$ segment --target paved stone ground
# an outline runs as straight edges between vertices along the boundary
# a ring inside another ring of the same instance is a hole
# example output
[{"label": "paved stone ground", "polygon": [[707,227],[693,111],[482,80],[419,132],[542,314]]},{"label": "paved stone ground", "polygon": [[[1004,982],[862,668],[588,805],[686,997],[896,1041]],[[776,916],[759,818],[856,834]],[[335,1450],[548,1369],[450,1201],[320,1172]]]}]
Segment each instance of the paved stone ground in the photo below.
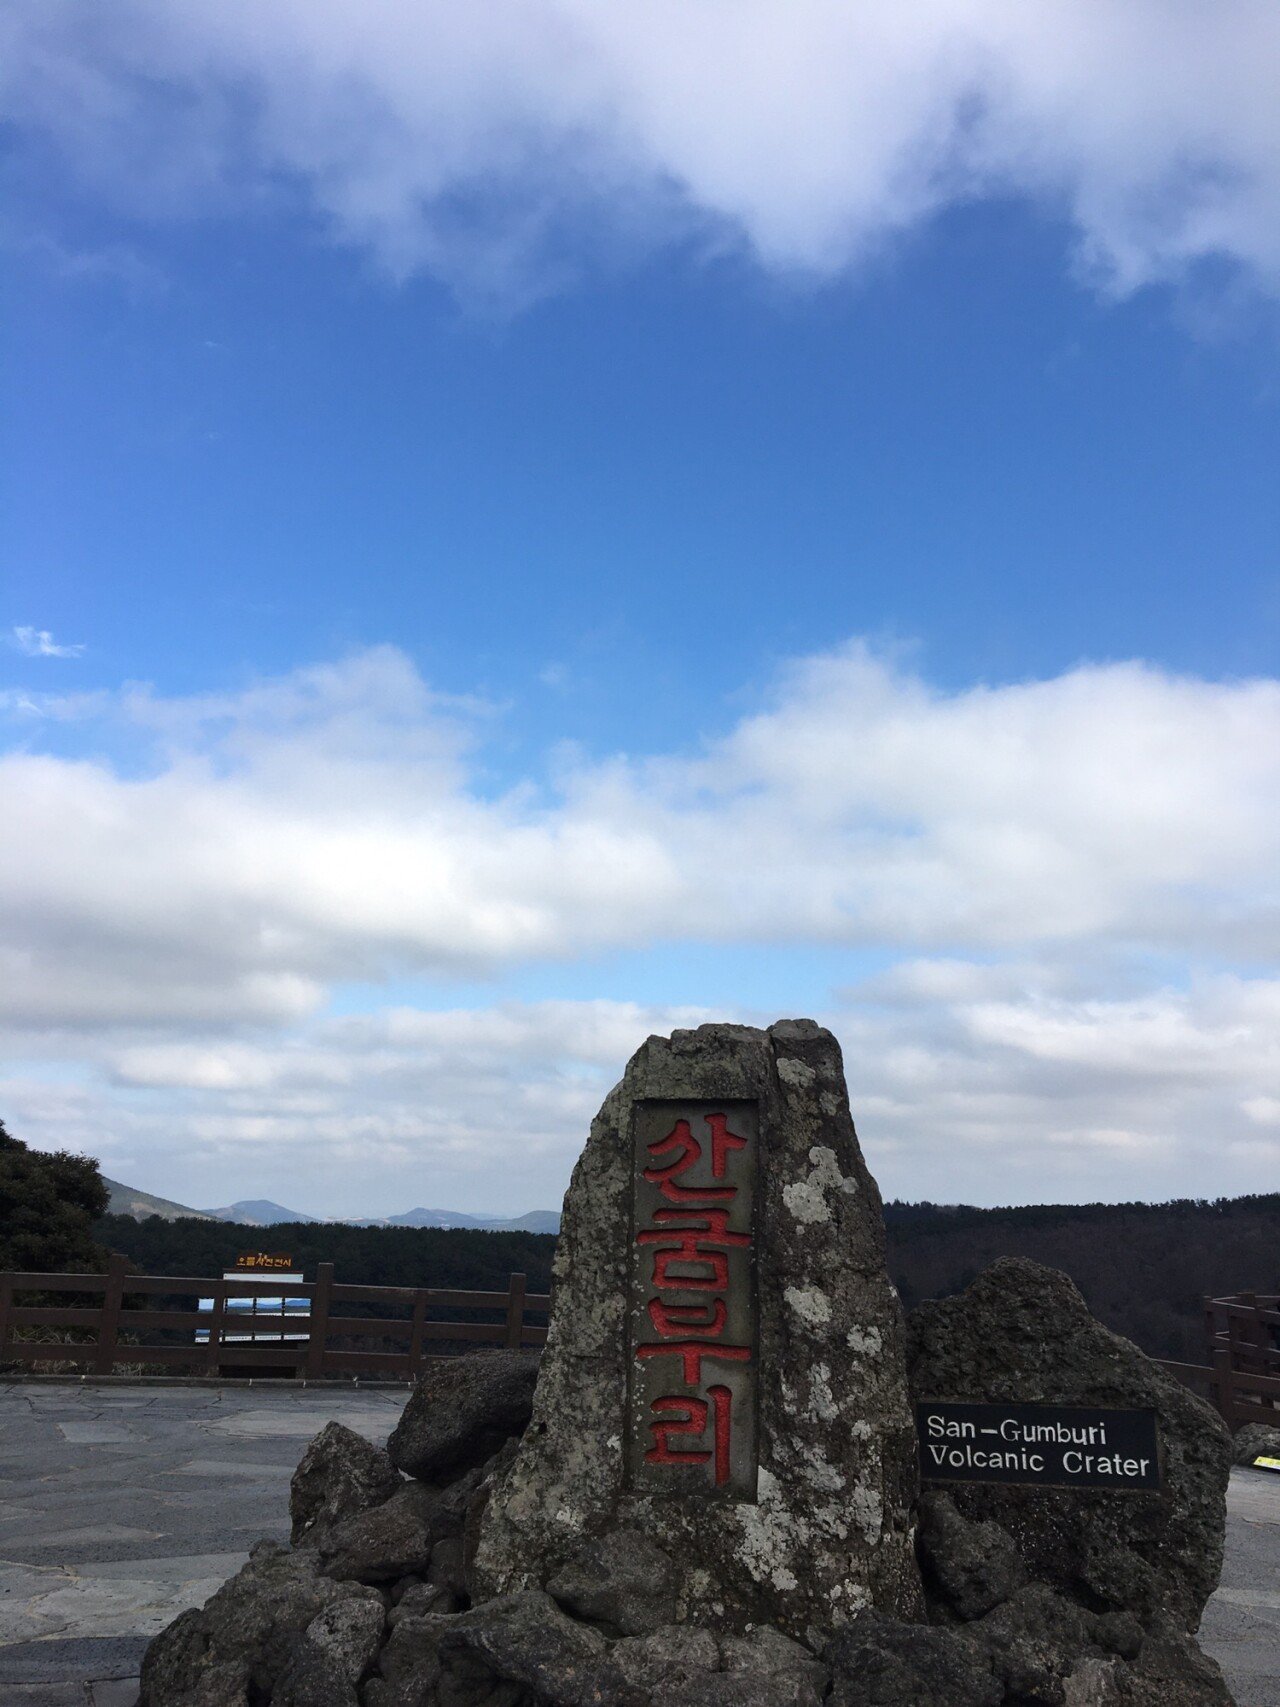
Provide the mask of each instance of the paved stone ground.
[{"label": "paved stone ground", "polygon": [[1222,1666],[1240,1707],[1280,1707],[1280,1473],[1257,1470],[1234,1470],[1229,1488],[1227,1546],[1221,1585],[1207,1607],[1200,1634],[1202,1644]]},{"label": "paved stone ground", "polygon": [[[182,1609],[203,1602],[243,1561],[249,1545],[261,1536],[286,1538],[288,1481],[307,1440],[334,1418],[381,1444],[400,1412],[406,1390],[315,1387],[181,1387],[0,1383],[0,1702],[6,1707],[135,1707],[138,1669],[147,1641]],[[1240,1707],[1280,1707],[1280,1474],[1237,1470],[1230,1489],[1226,1568],[1201,1630],[1203,1643],[1224,1667]]]},{"label": "paved stone ground", "polygon": [[133,1707],[141,1657],[149,1639],[183,1609],[203,1602],[243,1561],[249,1545],[261,1536],[288,1539],[288,1481],[307,1441],[334,1418],[381,1444],[398,1418],[407,1390],[318,1387],[51,1385],[16,1383],[0,1386],[0,1699],[8,1707]]}]

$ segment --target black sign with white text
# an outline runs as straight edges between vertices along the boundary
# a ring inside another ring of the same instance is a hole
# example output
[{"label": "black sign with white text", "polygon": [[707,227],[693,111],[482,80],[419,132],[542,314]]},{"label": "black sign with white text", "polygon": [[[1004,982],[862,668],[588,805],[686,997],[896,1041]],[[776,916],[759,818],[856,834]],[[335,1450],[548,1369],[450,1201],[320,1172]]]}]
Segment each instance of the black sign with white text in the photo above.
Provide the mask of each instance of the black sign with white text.
[{"label": "black sign with white text", "polygon": [[917,1405],[921,1474],[925,1481],[1002,1483],[1117,1490],[1150,1490],[1161,1486],[1155,1411],[1151,1410],[1120,1410],[1015,1403],[1007,1405],[940,1401]]}]

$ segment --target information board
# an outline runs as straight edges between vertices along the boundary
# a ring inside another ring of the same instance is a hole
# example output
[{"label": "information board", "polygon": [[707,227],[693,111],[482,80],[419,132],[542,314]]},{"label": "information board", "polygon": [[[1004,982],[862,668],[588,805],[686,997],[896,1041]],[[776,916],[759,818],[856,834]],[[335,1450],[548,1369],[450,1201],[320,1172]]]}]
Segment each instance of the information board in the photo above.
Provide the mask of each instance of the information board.
[{"label": "information board", "polygon": [[1156,1415],[1153,1409],[1130,1410],[1015,1403],[1003,1404],[936,1401],[917,1405],[921,1476],[929,1482],[985,1482],[1118,1490],[1156,1489],[1161,1485]]}]

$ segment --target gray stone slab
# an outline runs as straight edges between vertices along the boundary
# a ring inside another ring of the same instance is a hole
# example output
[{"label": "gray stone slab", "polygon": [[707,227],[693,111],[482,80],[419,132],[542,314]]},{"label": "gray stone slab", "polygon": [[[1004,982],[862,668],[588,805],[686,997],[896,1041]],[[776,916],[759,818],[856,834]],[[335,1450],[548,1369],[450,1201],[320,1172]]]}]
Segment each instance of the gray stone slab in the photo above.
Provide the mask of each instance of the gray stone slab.
[{"label": "gray stone slab", "polygon": [[163,1532],[110,1524],[102,1524],[63,1530],[53,1530],[27,1542],[26,1546],[44,1549],[53,1548],[64,1550],[122,1543],[127,1545],[152,1543],[160,1539]]},{"label": "gray stone slab", "polygon": [[371,1439],[385,1423],[379,1414],[371,1434],[369,1425],[374,1421],[366,1408],[344,1408],[327,1410],[320,1408],[289,1410],[278,1408],[232,1414],[221,1418],[209,1425],[211,1433],[251,1438],[269,1437],[310,1440],[330,1421],[337,1421],[357,1432],[369,1434]]},{"label": "gray stone slab", "polygon": [[87,1420],[79,1421],[59,1422],[57,1426],[64,1439],[73,1444],[99,1445],[132,1442],[137,1438],[132,1431],[122,1424],[108,1421]]},{"label": "gray stone slab", "polygon": [[126,1679],[92,1681],[88,1686],[90,1707],[135,1707],[138,1699],[140,1681],[137,1675]]},{"label": "gray stone slab", "polygon": [[84,1707],[91,1702],[90,1685],[82,1682],[50,1682],[46,1683],[12,1683],[7,1686],[5,1694],[12,1707]]},{"label": "gray stone slab", "polygon": [[1280,1477],[1257,1471],[1233,1469],[1228,1491],[1227,1542],[1221,1586],[1208,1602],[1200,1632],[1201,1645],[1220,1663],[1240,1707],[1280,1707]]},{"label": "gray stone slab", "polygon": [[15,1383],[0,1387],[0,1636],[0,1703],[87,1707],[134,1707],[139,1663],[148,1640],[188,1605],[200,1604],[242,1563],[253,1540],[288,1534],[288,1483],[304,1442],[335,1417],[380,1442],[397,1419],[407,1391],[368,1393],[350,1390],[190,1387],[97,1389],[90,1383],[31,1387]]},{"label": "gray stone slab", "polygon": [[265,1478],[273,1476],[273,1468],[259,1463],[212,1459],[196,1459],[173,1467],[164,1473],[171,1476],[193,1476],[206,1477],[214,1480],[224,1476]]},{"label": "gray stone slab", "polygon": [[201,1605],[243,1561],[243,1553],[219,1557],[221,1567],[205,1575],[177,1576],[181,1561],[162,1561],[176,1574],[152,1575],[150,1566],[124,1565],[119,1568],[133,1574],[99,1578],[50,1571],[47,1582],[22,1599],[8,1598],[0,1608],[0,1643],[36,1642],[78,1636],[151,1638],[188,1607]]},{"label": "gray stone slab", "polygon": [[223,1581],[240,1568],[246,1558],[242,1548],[231,1551],[207,1554],[189,1554],[120,1561],[101,1561],[81,1565],[76,1570],[77,1579],[107,1579],[180,1583],[215,1577]]},{"label": "gray stone slab", "polygon": [[136,1679],[149,1637],[83,1638],[28,1642],[0,1649],[0,1700],[7,1705],[11,1695],[16,1700],[24,1699],[16,1694],[18,1687],[35,1688],[73,1687],[82,1691],[76,1707],[82,1707],[90,1699],[88,1690],[110,1682],[126,1686]]}]

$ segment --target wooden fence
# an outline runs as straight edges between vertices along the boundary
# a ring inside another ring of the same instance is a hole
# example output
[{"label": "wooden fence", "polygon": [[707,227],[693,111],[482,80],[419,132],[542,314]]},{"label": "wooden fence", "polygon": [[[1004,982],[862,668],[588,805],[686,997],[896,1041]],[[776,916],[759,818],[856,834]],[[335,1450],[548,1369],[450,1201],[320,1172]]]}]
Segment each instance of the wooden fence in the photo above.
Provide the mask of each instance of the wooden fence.
[{"label": "wooden fence", "polygon": [[[409,1380],[448,1345],[532,1347],[544,1344],[547,1328],[526,1318],[548,1315],[549,1296],[528,1293],[524,1274],[511,1273],[506,1292],[352,1285],[335,1282],[332,1263],[319,1263],[315,1282],[286,1281],[272,1274],[217,1279],[132,1274],[124,1258],[113,1254],[105,1275],[0,1272],[0,1364],[77,1363],[95,1374],[110,1374],[118,1365],[175,1367],[217,1376],[227,1365],[246,1372],[287,1370],[310,1380],[346,1374]],[[256,1312],[239,1316],[227,1308],[229,1299],[275,1297],[306,1298],[309,1316]],[[94,1336],[74,1341],[17,1337],[17,1330],[69,1330]],[[235,1343],[231,1337],[252,1332],[305,1336],[271,1343]],[[51,1294],[98,1300],[92,1304],[44,1303]],[[212,1309],[171,1307],[174,1300],[212,1300]],[[363,1339],[395,1344],[396,1349],[355,1349],[352,1344]],[[207,1343],[196,1344],[196,1330],[207,1331]],[[38,1293],[40,1304],[16,1301]],[[439,1311],[465,1314],[440,1320]],[[167,1307],[149,1307],[157,1295]]]},{"label": "wooden fence", "polygon": [[1204,1300],[1204,1324],[1208,1364],[1193,1365],[1159,1359],[1162,1367],[1213,1403],[1233,1431],[1249,1423],[1263,1423],[1280,1429],[1280,1295],[1249,1292]]}]

